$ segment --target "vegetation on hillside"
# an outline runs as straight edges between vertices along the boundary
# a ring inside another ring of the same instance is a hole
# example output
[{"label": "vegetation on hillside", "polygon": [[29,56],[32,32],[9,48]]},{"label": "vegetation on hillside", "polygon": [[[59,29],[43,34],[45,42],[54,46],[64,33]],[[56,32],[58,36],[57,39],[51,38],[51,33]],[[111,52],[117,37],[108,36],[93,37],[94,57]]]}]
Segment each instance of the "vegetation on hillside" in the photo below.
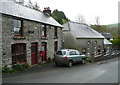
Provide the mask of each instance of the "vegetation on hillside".
[{"label": "vegetation on hillside", "polygon": [[112,26],[108,25],[110,26],[106,25],[91,25],[91,29],[92,28],[97,31],[101,33],[106,32],[107,32],[111,33],[113,37],[117,36],[118,34],[118,28],[115,24],[115,26]]},{"label": "vegetation on hillside", "polygon": [[120,49],[119,46],[120,48],[120,35],[116,35],[118,36],[115,36],[114,40],[111,40],[111,41],[113,44],[113,46]]},{"label": "vegetation on hillside", "polygon": [[63,11],[58,11],[60,10],[56,9],[52,12],[52,17],[61,24],[63,24],[67,22],[68,20],[68,19],[64,13]]}]

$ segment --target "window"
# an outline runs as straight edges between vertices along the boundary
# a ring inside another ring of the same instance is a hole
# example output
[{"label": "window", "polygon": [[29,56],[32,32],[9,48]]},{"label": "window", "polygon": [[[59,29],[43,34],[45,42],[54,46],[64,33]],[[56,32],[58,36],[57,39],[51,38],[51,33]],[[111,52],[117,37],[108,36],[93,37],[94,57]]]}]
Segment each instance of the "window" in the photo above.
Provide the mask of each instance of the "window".
[{"label": "window", "polygon": [[90,41],[89,40],[87,44],[90,45]]},{"label": "window", "polygon": [[80,55],[81,53],[78,51],[76,51],[76,55]]},{"label": "window", "polygon": [[97,41],[95,41],[95,44],[97,44]]},{"label": "window", "polygon": [[12,50],[11,48],[12,52],[12,64],[16,64],[17,62],[22,63],[22,62],[26,62],[26,44],[20,43],[18,44],[13,44],[12,46]]},{"label": "window", "polygon": [[47,37],[46,30],[46,25],[42,25],[42,37]]},{"label": "window", "polygon": [[74,51],[70,51],[70,55],[76,55],[76,52]]},{"label": "window", "polygon": [[56,52],[58,49],[58,41],[55,41],[54,44],[54,51]]},{"label": "window", "polygon": [[58,37],[57,34],[58,31],[56,26],[54,29],[54,38],[57,38]]},{"label": "window", "polygon": [[101,47],[99,45],[98,50],[98,55],[102,54],[101,53]]},{"label": "window", "polygon": [[14,19],[14,36],[18,37],[23,36],[23,21],[21,20]]},{"label": "window", "polygon": [[86,49],[84,47],[82,50],[83,55],[84,54],[86,54]]}]

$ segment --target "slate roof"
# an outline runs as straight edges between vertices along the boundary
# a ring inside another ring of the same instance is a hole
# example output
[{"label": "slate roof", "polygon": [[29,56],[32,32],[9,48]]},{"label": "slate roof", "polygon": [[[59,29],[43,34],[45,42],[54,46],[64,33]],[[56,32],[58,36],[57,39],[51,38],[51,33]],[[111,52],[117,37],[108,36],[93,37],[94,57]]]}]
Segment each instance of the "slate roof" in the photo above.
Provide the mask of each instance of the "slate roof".
[{"label": "slate roof", "polygon": [[85,24],[74,22],[70,21],[66,23],[62,26],[64,27],[63,30],[64,31],[69,31],[77,38],[103,38],[105,37],[101,35],[101,34],[94,30],[89,26]]},{"label": "slate roof", "polygon": [[112,43],[106,39],[104,39],[104,44],[107,45],[112,45]]},{"label": "slate roof", "polygon": [[1,0],[0,3],[0,13],[9,15],[21,18],[30,20],[35,21],[42,23],[43,23],[55,26],[62,27],[64,26],[61,25],[55,20],[50,16],[47,15],[42,12],[34,10],[30,8],[17,4],[11,1],[9,1],[5,2]]}]

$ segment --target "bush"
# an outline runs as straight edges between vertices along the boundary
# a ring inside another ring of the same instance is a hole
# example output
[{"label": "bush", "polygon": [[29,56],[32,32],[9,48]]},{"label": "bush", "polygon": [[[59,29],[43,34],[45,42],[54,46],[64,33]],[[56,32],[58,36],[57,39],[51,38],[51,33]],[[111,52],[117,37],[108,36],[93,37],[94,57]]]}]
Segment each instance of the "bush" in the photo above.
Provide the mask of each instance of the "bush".
[{"label": "bush", "polygon": [[19,71],[23,71],[24,69],[22,65],[20,64],[15,64],[13,67],[14,70]]},{"label": "bush", "polygon": [[3,67],[2,68],[2,72],[5,73],[12,73],[16,72],[23,71],[27,70],[30,66],[29,64],[15,64],[15,66],[14,64],[12,68],[8,67],[8,65],[6,65]]},{"label": "bush", "polygon": [[31,66],[28,64],[16,64],[13,66],[13,70],[16,71],[22,71],[26,70]]},{"label": "bush", "polygon": [[13,70],[9,67],[7,66],[9,65],[4,65],[6,66],[2,67],[2,72],[5,73],[9,73]]},{"label": "bush", "polygon": [[92,57],[88,56],[87,55],[86,61],[90,63],[94,62],[94,59]]},{"label": "bush", "polygon": [[23,64],[23,68],[26,69],[28,69],[30,66],[30,64]]}]

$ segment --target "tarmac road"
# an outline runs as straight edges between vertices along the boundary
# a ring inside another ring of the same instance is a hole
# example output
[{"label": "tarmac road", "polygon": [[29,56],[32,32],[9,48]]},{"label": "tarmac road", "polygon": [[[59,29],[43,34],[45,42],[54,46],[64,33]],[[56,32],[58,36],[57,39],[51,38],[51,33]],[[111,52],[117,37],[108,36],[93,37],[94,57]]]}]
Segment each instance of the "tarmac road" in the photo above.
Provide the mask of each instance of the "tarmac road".
[{"label": "tarmac road", "polygon": [[103,63],[99,62],[101,63],[97,62],[92,64],[84,64],[86,65],[77,64],[72,66],[74,67],[70,68],[63,66],[58,67],[52,64],[48,67],[43,68],[44,69],[43,71],[41,67],[41,71],[38,70],[33,72],[31,71],[32,72],[23,73],[22,75],[22,73],[15,76],[11,76],[3,78],[3,83],[118,83],[118,58],[115,58],[107,60],[107,62],[102,61]]}]

